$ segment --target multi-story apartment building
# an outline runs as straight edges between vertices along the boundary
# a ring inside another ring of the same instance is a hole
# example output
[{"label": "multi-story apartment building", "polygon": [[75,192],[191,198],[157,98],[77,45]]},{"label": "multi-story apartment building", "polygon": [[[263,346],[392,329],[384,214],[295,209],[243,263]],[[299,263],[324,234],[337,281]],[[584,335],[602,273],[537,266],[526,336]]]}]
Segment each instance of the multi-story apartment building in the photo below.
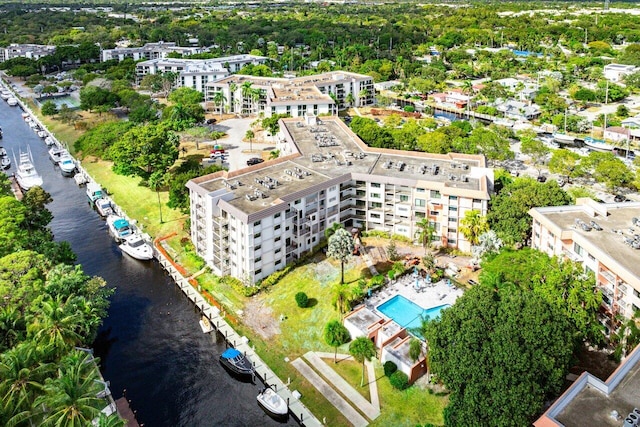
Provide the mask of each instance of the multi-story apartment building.
[{"label": "multi-story apartment building", "polygon": [[185,47],[177,46],[175,42],[168,42],[160,41],[156,43],[147,43],[143,46],[139,47],[121,47],[113,49],[105,49],[101,51],[101,61],[118,60],[119,62],[125,59],[142,60],[165,59],[171,53],[178,53],[182,55],[190,55],[208,52],[210,48],[204,47]]},{"label": "multi-story apartment building", "polygon": [[634,311],[640,310],[640,265],[639,261],[640,235],[640,202],[616,203],[598,203],[590,199],[578,199],[576,206],[567,206],[535,208],[529,212],[533,218],[532,247],[553,256],[565,257],[582,263],[585,269],[594,273],[597,285],[602,290],[603,302],[601,322],[611,329],[610,319],[619,314],[627,318],[633,315]]},{"label": "multi-story apartment building", "polygon": [[336,116],[323,117],[321,121],[311,114],[303,117],[280,120],[280,131],[276,137],[281,158],[232,172],[219,172],[189,181],[191,209],[191,236],[196,249],[216,274],[229,275],[255,282],[282,268],[319,243],[326,229],[335,223],[342,223],[348,229],[379,230],[414,238],[418,229],[416,223],[425,218],[435,227],[435,239],[442,245],[469,250],[470,246],[459,229],[459,221],[468,210],[477,210],[485,215],[493,183],[493,171],[486,167],[484,156],[457,154],[442,155],[369,148]]},{"label": "multi-story apartment building", "polygon": [[56,46],[48,45],[26,44],[10,44],[9,46],[0,48],[0,62],[3,62],[13,58],[23,57],[35,60],[39,59],[45,56],[52,55],[56,51]]},{"label": "multi-story apartment building", "polygon": [[265,63],[269,58],[252,55],[237,55],[233,56],[223,57],[201,60],[197,59],[160,58],[139,62],[136,66],[136,83],[139,84],[143,77],[148,74],[159,74],[167,72],[173,72],[178,74],[176,83],[178,87],[189,87],[199,91],[204,94],[207,83],[227,76],[231,73],[236,72],[246,65],[251,64],[256,65]]},{"label": "multi-story apartment building", "polygon": [[[217,110],[224,109],[229,112],[243,114],[257,114],[262,113],[267,117],[277,114],[288,114],[293,117],[302,117],[308,112],[315,115],[336,114],[338,110],[350,105],[357,106],[373,105],[375,94],[372,77],[365,75],[342,71],[334,71],[315,75],[292,78],[270,78],[241,75],[230,76],[207,84],[205,95],[205,100],[211,102],[215,99],[215,94],[221,92],[226,102],[216,106]],[[252,93],[244,88],[249,85],[252,89],[257,90],[258,97],[254,97]]]}]

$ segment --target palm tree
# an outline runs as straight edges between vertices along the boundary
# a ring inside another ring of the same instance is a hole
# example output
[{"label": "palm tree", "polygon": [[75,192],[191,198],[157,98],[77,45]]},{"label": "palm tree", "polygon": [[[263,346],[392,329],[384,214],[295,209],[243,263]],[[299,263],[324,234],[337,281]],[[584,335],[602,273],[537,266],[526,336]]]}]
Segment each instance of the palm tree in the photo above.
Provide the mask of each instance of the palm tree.
[{"label": "palm tree", "polygon": [[277,149],[275,150],[270,151],[269,156],[269,160],[273,160],[278,158],[280,154],[280,150]]},{"label": "palm tree", "polygon": [[103,413],[100,413],[97,423],[96,427],[125,427],[125,422],[119,417],[117,413],[108,416]]},{"label": "palm tree", "polygon": [[425,250],[425,254],[427,253],[427,249],[432,243],[435,231],[435,226],[426,218],[422,218],[416,225],[418,228],[414,234],[421,243]]},{"label": "palm tree", "polygon": [[253,90],[251,86],[252,86],[252,81],[246,81],[241,85],[242,103],[242,109],[241,114],[247,114],[251,111],[252,107],[251,108],[252,102],[252,98],[251,98]]},{"label": "palm tree", "polygon": [[78,332],[77,329],[82,320],[81,314],[72,310],[67,309],[66,304],[60,296],[55,299],[50,297],[41,303],[40,309],[38,314],[28,326],[27,331],[37,343],[52,347],[57,354],[60,354],[66,350],[78,345],[82,342],[82,338]]},{"label": "palm tree", "polygon": [[229,86],[230,96],[228,102],[229,111],[231,112],[235,112],[235,108],[234,110],[233,105],[237,100],[234,98],[236,98],[235,93],[237,89],[237,84],[232,82]]},{"label": "palm tree", "polygon": [[252,129],[248,129],[245,134],[245,138],[249,140],[250,144],[250,150],[251,154],[253,152],[252,147],[253,138],[255,137],[255,134],[253,130]]},{"label": "palm tree", "polygon": [[97,396],[103,390],[96,366],[93,362],[93,356],[89,353],[75,350],[61,360],[57,378],[48,379],[44,386],[45,394],[38,397],[35,401],[35,406],[40,408],[42,420],[41,426],[58,426],[79,427],[91,425],[92,421],[100,414],[100,410],[104,405],[104,401]]},{"label": "palm tree", "polygon": [[469,98],[466,105],[467,109],[467,119],[469,120],[470,115],[471,95],[472,95],[474,91],[472,82],[469,80],[465,80],[462,87],[463,93],[465,93]]},{"label": "palm tree", "polygon": [[338,284],[333,287],[332,294],[333,292],[332,300],[334,305],[338,311],[341,315],[345,314],[350,308],[350,299],[351,293],[350,289],[342,284]]},{"label": "palm tree", "polygon": [[479,210],[471,210],[466,212],[464,216],[460,221],[460,230],[467,240],[474,246],[478,245],[479,241],[479,236],[488,231],[489,231],[489,227],[486,216],[483,216]]},{"label": "palm tree", "polygon": [[354,97],[353,93],[350,92],[345,98],[345,101],[349,107],[352,106],[355,101],[355,97]]},{"label": "palm tree", "polygon": [[370,94],[369,90],[368,89],[364,89],[359,92],[360,106],[364,105],[366,105],[362,103],[366,100]]},{"label": "palm tree", "polygon": [[0,354],[6,349],[12,348],[20,339],[23,335],[26,328],[23,315],[18,310],[16,306],[11,305],[0,308]]},{"label": "palm tree", "polygon": [[217,91],[219,92],[215,92],[212,99],[217,108],[219,108],[220,116],[221,118],[223,113],[224,108],[223,107],[226,101],[226,99],[222,91]]},{"label": "palm tree", "polygon": [[0,400],[2,404],[0,412],[0,421],[7,421],[3,416],[18,422],[30,416],[30,410],[36,397],[41,393],[44,379],[50,375],[54,368],[53,364],[42,363],[43,357],[42,352],[33,341],[27,341],[2,354],[0,361]]},{"label": "palm tree", "polygon": [[365,361],[370,359],[376,355],[376,351],[375,347],[373,343],[369,338],[365,337],[357,337],[351,344],[349,348],[349,352],[357,361],[362,363],[362,368],[361,387],[364,386]]},{"label": "palm tree", "polygon": [[334,354],[334,363],[337,363],[337,349],[340,345],[344,344],[349,341],[351,337],[347,328],[340,322],[335,320],[329,322],[325,325],[324,334],[324,339],[327,344],[335,349]]}]

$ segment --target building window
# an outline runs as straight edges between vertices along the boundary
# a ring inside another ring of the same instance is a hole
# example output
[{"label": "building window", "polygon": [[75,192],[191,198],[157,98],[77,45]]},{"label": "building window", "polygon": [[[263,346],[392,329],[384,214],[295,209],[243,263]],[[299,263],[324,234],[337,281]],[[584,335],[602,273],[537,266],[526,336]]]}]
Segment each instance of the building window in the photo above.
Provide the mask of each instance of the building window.
[{"label": "building window", "polygon": [[254,250],[257,252],[258,251],[261,249],[261,245],[256,245],[258,246],[255,246]]},{"label": "building window", "polygon": [[378,219],[380,218],[380,214],[374,213],[372,213],[370,214],[371,218]]},{"label": "building window", "polygon": [[281,214],[282,213],[277,213],[274,215],[274,219],[279,218],[280,218]]},{"label": "building window", "polygon": [[260,238],[261,234],[260,231],[258,234],[257,232],[254,236],[254,239],[256,239]]},{"label": "building window", "polygon": [[418,188],[417,187],[416,192],[421,193],[425,193],[426,191],[426,190],[422,188]]},{"label": "building window", "polygon": [[373,198],[379,198],[381,197],[380,193],[372,193],[369,195]]},{"label": "building window", "polygon": [[376,209],[376,208],[380,208],[382,207],[382,203],[378,202],[371,202],[371,208]]},{"label": "building window", "polygon": [[456,206],[449,206],[448,210],[454,212],[456,212],[458,210]]},{"label": "building window", "polygon": [[407,195],[400,195],[400,202],[407,202],[409,200],[409,196]]},{"label": "building window", "polygon": [[416,218],[421,218],[419,219],[425,218],[425,213],[423,212],[416,212],[415,215]]},{"label": "building window", "polygon": [[381,188],[381,184],[379,183],[371,183],[371,187],[374,188]]},{"label": "building window", "polygon": [[583,256],[583,252],[584,252],[582,247],[578,244],[574,242],[574,252],[579,255]]},{"label": "building window", "polygon": [[415,199],[414,204],[417,207],[424,207],[426,206],[426,202],[425,199]]},{"label": "building window", "polygon": [[439,211],[438,211],[433,210],[429,212],[429,215],[434,216],[435,216],[439,215]]},{"label": "building window", "polygon": [[277,254],[281,252],[281,248],[279,248],[275,250],[275,254]]},{"label": "building window", "polygon": [[255,222],[254,222],[253,226],[254,224],[254,228],[255,227],[259,226],[261,223],[261,221],[257,221]]},{"label": "building window", "polygon": [[458,199],[458,197],[456,196],[449,196],[449,200],[452,201],[454,201]]},{"label": "building window", "polygon": [[261,257],[256,257],[255,260],[256,264],[257,263],[261,261]]},{"label": "building window", "polygon": [[281,264],[281,260],[277,260],[275,263],[276,267],[277,266]]},{"label": "building window", "polygon": [[260,273],[261,275],[261,269],[257,269],[259,270],[255,270],[255,276],[259,275]]},{"label": "building window", "polygon": [[281,225],[279,224],[275,226],[274,229],[275,230],[279,230],[281,227]]},{"label": "building window", "polygon": [[279,242],[281,239],[281,237],[278,237],[274,239],[275,242]]},{"label": "building window", "polygon": [[360,197],[364,197],[366,194],[367,193],[363,190],[357,190],[356,192],[356,196]]},{"label": "building window", "polygon": [[448,220],[448,222],[452,223],[456,223],[457,222],[457,218],[453,217],[449,217]]},{"label": "building window", "polygon": [[441,195],[439,191],[435,190],[431,190],[430,193],[430,198],[435,199],[440,199],[441,197]]}]

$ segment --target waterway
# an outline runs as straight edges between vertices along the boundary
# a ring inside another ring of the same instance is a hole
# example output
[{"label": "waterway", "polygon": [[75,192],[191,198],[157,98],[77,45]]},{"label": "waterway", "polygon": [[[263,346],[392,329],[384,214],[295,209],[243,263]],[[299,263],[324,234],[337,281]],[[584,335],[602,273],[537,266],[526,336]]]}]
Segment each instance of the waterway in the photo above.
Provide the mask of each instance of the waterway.
[{"label": "waterway", "polygon": [[[53,196],[53,201],[48,207],[54,216],[51,226],[56,239],[69,241],[86,274],[100,276],[115,290],[110,309],[94,345],[96,355],[100,357],[102,374],[110,383],[114,398],[120,398],[125,390],[140,423],[148,427],[165,426],[271,426],[284,425],[269,418],[257,405],[256,396],[262,386],[258,379],[257,384],[243,383],[232,378],[219,364],[218,358],[225,348],[225,342],[213,334],[204,335],[198,323],[199,316],[194,307],[182,294],[157,262],[141,262],[124,255],[109,236],[105,222],[89,205],[83,188],[79,188],[71,178],[65,178],[49,159],[46,145],[29,127],[21,117],[22,110],[17,107],[10,107],[0,99],[0,123],[5,134],[0,144],[6,148],[10,156],[18,156],[18,150],[30,147],[36,168],[44,180],[43,188]],[[12,157],[12,167],[7,171],[10,175],[16,168]],[[288,425],[298,425],[290,418]]]}]

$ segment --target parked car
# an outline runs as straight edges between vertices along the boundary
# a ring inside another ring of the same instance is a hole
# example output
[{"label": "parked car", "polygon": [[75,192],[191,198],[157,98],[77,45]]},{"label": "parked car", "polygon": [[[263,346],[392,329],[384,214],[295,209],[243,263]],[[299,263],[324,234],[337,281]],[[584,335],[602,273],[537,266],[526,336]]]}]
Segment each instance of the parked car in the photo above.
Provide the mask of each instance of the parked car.
[{"label": "parked car", "polygon": [[619,194],[618,194],[614,196],[614,201],[619,203],[620,202],[624,202],[629,200],[623,195]]},{"label": "parked car", "polygon": [[213,159],[225,159],[226,154],[221,152],[214,152],[210,154],[210,158]]},{"label": "parked car", "polygon": [[546,176],[542,175],[541,175],[537,177],[537,181],[542,183],[546,182]]},{"label": "parked car", "polygon": [[478,284],[475,280],[471,279],[468,279],[467,281],[469,285],[474,286],[478,285]]},{"label": "parked car", "polygon": [[249,158],[251,159],[247,160],[247,165],[250,166],[262,163],[264,160],[260,158],[255,157],[253,158]]}]

